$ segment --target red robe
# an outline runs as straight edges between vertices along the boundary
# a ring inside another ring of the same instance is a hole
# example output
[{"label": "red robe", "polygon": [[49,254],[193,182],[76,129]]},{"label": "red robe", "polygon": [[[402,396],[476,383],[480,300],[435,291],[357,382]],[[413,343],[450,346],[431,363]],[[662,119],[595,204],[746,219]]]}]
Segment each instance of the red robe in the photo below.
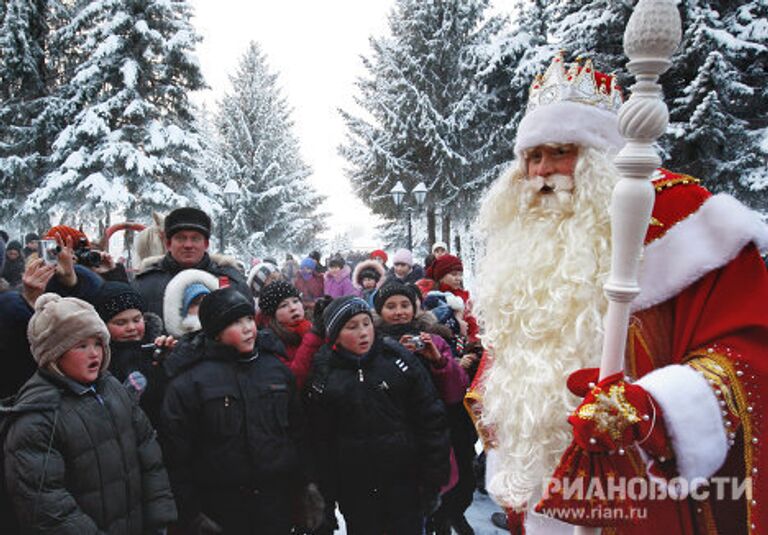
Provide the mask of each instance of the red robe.
[{"label": "red robe", "polygon": [[[604,528],[603,534],[740,534],[768,532],[768,476],[768,449],[763,448],[762,419],[767,407],[763,397],[768,381],[768,273],[755,245],[768,249],[768,231],[757,216],[728,196],[712,196],[691,177],[661,170],[661,177],[653,182],[657,193],[651,222],[646,237],[645,255],[640,277],[641,293],[635,301],[628,336],[625,370],[630,377],[655,384],[652,394],[662,408],[674,458],[663,463],[674,472],[684,466],[704,470],[704,476],[735,477],[739,483],[751,475],[753,494],[736,500],[716,499],[715,489],[711,489],[709,500],[661,500],[646,502],[647,513],[638,524]],[[683,418],[674,418],[683,403],[667,403],[677,395],[704,421],[711,415],[704,408],[715,407],[714,418],[709,423],[723,426],[719,433],[700,433]],[[655,382],[665,371],[690,369],[703,373],[710,384],[696,376],[696,385]],[[707,458],[709,448],[721,448],[725,461],[715,473],[707,473],[697,458]],[[481,409],[482,401],[478,393],[482,373],[478,373],[466,400],[473,413]],[[733,444],[717,441],[720,434]],[[488,373],[492,363],[480,367]],[[662,393],[674,389],[671,396]]]}]

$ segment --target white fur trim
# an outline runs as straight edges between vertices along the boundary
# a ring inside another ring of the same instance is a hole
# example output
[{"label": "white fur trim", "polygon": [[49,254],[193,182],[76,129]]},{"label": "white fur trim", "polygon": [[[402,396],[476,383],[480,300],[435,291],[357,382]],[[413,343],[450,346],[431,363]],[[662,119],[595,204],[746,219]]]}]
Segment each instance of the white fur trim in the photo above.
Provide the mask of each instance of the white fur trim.
[{"label": "white fur trim", "polygon": [[218,289],[219,285],[217,277],[205,271],[194,269],[187,269],[181,271],[170,280],[166,286],[163,301],[163,318],[167,332],[174,337],[178,338],[187,332],[183,324],[183,318],[181,314],[184,292],[188,285],[195,283],[200,283],[204,285],[212,291]]},{"label": "white fur trim", "polygon": [[499,452],[494,448],[490,448],[485,450],[486,451],[485,470],[485,488],[488,489],[493,478],[499,469],[498,467],[499,459],[498,461]]},{"label": "white fur trim", "polygon": [[376,289],[380,288],[384,283],[386,278],[386,271],[381,263],[374,259],[368,259],[359,262],[355,267],[351,279],[354,286],[359,290],[363,289],[358,280],[360,274],[365,268],[374,270],[380,275],[376,285]]},{"label": "white fur trim", "polygon": [[763,222],[758,214],[727,194],[718,194],[707,199],[697,211],[675,225],[660,238],[648,245],[645,249],[639,276],[640,293],[631,305],[633,311],[642,310],[663,302],[677,294],[708,273],[725,265],[737,256],[748,243],[754,242],[761,251],[768,250],[768,226]]},{"label": "white fur trim", "polygon": [[553,104],[541,106],[524,116],[519,126],[514,150],[520,159],[525,150],[547,143],[572,143],[617,153],[626,143],[619,130],[617,114],[597,107],[573,102],[558,102]]},{"label": "white fur trim", "polygon": [[709,478],[720,468],[726,459],[728,444],[720,408],[717,398],[708,381],[698,372],[686,365],[670,365],[654,371],[642,377],[635,383],[645,389],[662,409],[667,432],[673,449],[679,474],[690,483],[699,478]]}]

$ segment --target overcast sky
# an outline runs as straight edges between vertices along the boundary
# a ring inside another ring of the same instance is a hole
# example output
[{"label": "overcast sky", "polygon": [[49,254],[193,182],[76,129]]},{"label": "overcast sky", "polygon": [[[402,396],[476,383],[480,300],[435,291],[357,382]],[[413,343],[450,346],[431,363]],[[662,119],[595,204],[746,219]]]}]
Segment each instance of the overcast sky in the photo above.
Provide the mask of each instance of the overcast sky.
[{"label": "overcast sky", "polygon": [[332,230],[327,237],[348,231],[356,246],[366,248],[379,245],[374,234],[377,220],[353,193],[348,180],[343,175],[344,160],[337,155],[337,148],[344,138],[344,123],[337,112],[337,108],[354,109],[355,79],[364,72],[359,56],[370,54],[369,37],[383,35],[387,30],[387,16],[395,0],[189,0],[195,10],[194,24],[203,39],[197,49],[202,71],[211,89],[198,94],[194,100],[205,102],[211,110],[219,97],[230,89],[229,79],[251,40],[258,42],[267,57],[271,70],[278,72],[281,88],[294,110],[295,132],[299,139],[303,158],[313,168],[312,183],[330,199],[323,208],[331,214],[328,223]]}]

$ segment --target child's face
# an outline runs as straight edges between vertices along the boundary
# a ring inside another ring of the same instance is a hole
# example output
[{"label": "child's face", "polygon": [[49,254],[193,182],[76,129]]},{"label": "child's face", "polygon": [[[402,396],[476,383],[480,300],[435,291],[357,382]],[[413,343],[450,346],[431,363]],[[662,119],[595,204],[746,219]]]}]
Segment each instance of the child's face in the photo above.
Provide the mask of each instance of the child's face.
[{"label": "child's face", "polygon": [[371,289],[375,288],[376,284],[376,280],[372,278],[363,278],[362,281],[362,285],[364,289]]},{"label": "child's face", "polygon": [[83,384],[89,384],[94,382],[98,378],[103,360],[104,352],[100,339],[96,337],[90,337],[80,341],[61,356],[57,362],[58,367],[62,373],[71,379]]},{"label": "child's face", "polygon": [[137,309],[129,309],[121,312],[110,319],[106,324],[112,340],[117,342],[136,341],[140,341],[144,338],[145,330],[145,325],[143,315],[141,311]]},{"label": "child's face", "polygon": [[342,269],[340,266],[333,265],[335,266],[329,266],[328,271],[333,275],[335,275],[339,273]]},{"label": "child's face", "polygon": [[252,353],[255,345],[257,333],[254,316],[244,316],[229,325],[219,334],[218,339],[221,343],[235,348],[240,353]]},{"label": "child's face", "polygon": [[305,318],[303,305],[301,301],[298,297],[288,297],[280,302],[275,313],[275,318],[278,323],[284,326],[290,327],[298,325]]},{"label": "child's face", "polygon": [[389,324],[405,324],[410,322],[414,316],[414,310],[411,302],[406,296],[400,295],[393,295],[386,300],[382,308],[381,315],[383,321]]},{"label": "child's face", "polygon": [[363,355],[368,352],[372,344],[374,337],[374,327],[370,316],[365,313],[361,313],[354,316],[347,321],[341,330],[337,339],[337,343],[344,348],[354,354],[359,355]]},{"label": "child's face", "polygon": [[433,254],[436,259],[441,257],[447,254],[447,252],[445,248],[441,247],[437,247],[433,252]]},{"label": "child's face", "polygon": [[440,283],[452,288],[458,289],[462,288],[463,272],[461,271],[453,271],[441,277]]},{"label": "child's face", "polygon": [[412,268],[408,264],[399,262],[394,264],[394,272],[398,278],[402,278],[406,277],[410,272]]}]

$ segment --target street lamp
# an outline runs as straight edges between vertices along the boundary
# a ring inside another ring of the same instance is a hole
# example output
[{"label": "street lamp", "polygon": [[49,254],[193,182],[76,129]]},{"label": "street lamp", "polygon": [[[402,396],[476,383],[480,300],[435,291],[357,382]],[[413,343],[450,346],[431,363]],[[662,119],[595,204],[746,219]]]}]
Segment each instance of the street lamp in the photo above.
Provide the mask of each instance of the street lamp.
[{"label": "street lamp", "polygon": [[[229,179],[226,184],[223,193],[225,207],[226,211],[231,213],[240,194],[239,188],[237,182],[233,179]],[[225,244],[224,233],[224,210],[220,214],[220,252],[224,253]]]},{"label": "street lamp", "polygon": [[[395,205],[398,210],[403,204],[407,192],[404,187],[401,181],[398,181],[394,187],[389,191]],[[419,182],[411,192],[415,199],[417,208],[421,207],[425,201],[428,189],[424,182]],[[407,214],[407,246],[408,250],[412,250],[413,246],[412,241],[412,213],[415,209],[409,205],[405,205],[405,210]]]}]

